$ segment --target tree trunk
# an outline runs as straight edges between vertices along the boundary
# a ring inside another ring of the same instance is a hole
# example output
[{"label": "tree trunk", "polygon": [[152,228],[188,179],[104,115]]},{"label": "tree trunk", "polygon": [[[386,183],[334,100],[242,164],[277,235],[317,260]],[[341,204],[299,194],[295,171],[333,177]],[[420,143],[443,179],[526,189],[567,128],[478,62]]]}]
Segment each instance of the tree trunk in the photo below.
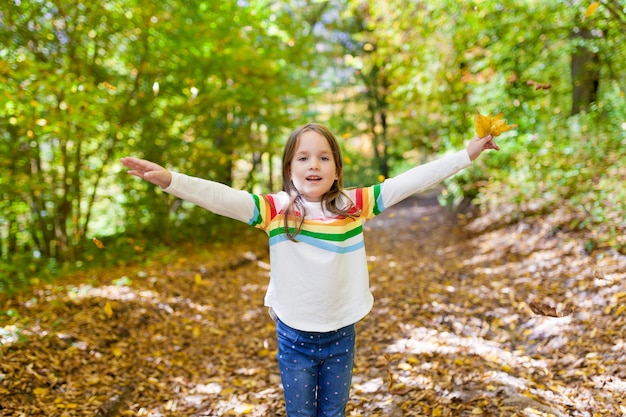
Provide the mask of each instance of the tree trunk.
[{"label": "tree trunk", "polygon": [[[572,102],[571,115],[576,115],[583,111],[587,111],[591,105],[596,101],[600,78],[600,62],[599,55],[593,52],[585,46],[581,44],[576,50],[571,59],[571,75],[573,87],[573,98]],[[587,29],[583,29],[580,33],[575,36],[586,40],[592,37],[591,32]]]}]

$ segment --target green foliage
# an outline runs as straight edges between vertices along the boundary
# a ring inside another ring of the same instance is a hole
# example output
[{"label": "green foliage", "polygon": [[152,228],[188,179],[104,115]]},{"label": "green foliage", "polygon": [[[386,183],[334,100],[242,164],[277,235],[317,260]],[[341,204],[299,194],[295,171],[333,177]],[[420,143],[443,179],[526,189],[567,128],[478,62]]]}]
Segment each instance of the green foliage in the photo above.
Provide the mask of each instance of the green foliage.
[{"label": "green foliage", "polygon": [[[622,76],[625,48],[626,16],[616,1],[605,1],[596,11],[586,15],[587,4],[572,2],[530,2],[508,1],[410,3],[400,0],[353,2],[353,14],[361,19],[361,31],[355,33],[354,40],[363,50],[351,50],[348,61],[356,70],[367,73],[376,67],[389,81],[385,93],[390,136],[402,139],[391,144],[402,155],[408,142],[421,154],[442,152],[462,146],[474,133],[471,120],[476,111],[486,114],[504,112],[508,121],[519,124],[518,129],[499,138],[502,152],[490,154],[476,162],[473,169],[464,171],[445,183],[447,188],[440,198],[441,203],[454,207],[473,200],[490,211],[509,203],[515,204],[514,217],[546,212],[567,205],[571,227],[596,237],[591,246],[606,245],[620,248],[624,246],[623,195],[623,171],[626,103],[624,96],[626,89]],[[598,91],[582,114],[575,114],[578,110],[575,93],[581,79],[572,79],[572,57],[582,50],[599,55],[599,68]],[[403,170],[403,163],[395,160],[394,172]]]},{"label": "green foliage", "polygon": [[158,190],[120,173],[118,157],[130,154],[151,159],[171,168],[231,183],[234,159],[256,153],[275,154],[277,147],[267,134],[290,122],[308,81],[306,65],[291,65],[307,58],[311,40],[301,32],[307,23],[295,18],[279,5],[257,2],[248,5],[236,1],[214,2],[149,2],[142,0],[128,0],[75,5],[73,1],[7,2],[1,4],[0,42],[11,47],[0,50],[0,124],[1,163],[6,174],[0,178],[1,210],[0,257],[7,286],[17,285],[36,272],[23,268],[32,261],[36,271],[47,270],[36,259],[89,263],[91,238],[129,233],[154,237],[158,241],[168,241],[172,235],[170,219],[185,215],[186,208],[160,195]]}]

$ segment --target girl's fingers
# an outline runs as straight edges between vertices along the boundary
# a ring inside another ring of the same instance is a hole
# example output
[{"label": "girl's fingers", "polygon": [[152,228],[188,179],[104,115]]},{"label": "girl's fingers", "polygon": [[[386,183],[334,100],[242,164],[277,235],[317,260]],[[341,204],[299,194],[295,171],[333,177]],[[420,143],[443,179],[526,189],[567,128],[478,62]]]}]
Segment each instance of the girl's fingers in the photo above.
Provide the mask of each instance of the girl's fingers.
[{"label": "girl's fingers", "polygon": [[137,173],[142,172],[146,172],[165,169],[158,165],[149,161],[131,157],[127,157],[121,159],[122,164],[131,170],[137,172]]},{"label": "girl's fingers", "polygon": [[499,150],[499,148],[495,141],[495,137],[491,135],[488,135],[480,139],[480,141],[483,145],[483,149],[490,149]]},{"label": "girl's fingers", "polygon": [[141,178],[161,187],[166,188],[171,184],[172,176],[169,171],[157,164],[150,161],[140,159],[132,157],[121,158],[121,162],[125,167],[129,168],[128,174]]}]

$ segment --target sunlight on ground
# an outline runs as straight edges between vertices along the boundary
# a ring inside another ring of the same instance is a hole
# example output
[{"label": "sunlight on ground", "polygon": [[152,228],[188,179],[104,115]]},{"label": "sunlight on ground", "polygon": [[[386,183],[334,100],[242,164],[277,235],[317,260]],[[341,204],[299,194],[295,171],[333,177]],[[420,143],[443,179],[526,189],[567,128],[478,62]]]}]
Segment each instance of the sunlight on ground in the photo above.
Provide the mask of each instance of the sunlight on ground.
[{"label": "sunlight on ground", "polygon": [[[564,382],[546,378],[546,385],[538,384],[536,378],[530,376],[549,377],[552,373],[548,361],[534,359],[518,351],[511,352],[502,348],[500,344],[477,337],[460,336],[423,327],[415,327],[404,325],[406,338],[399,339],[389,346],[387,351],[392,354],[411,355],[422,355],[416,363],[422,371],[429,370],[430,355],[444,355],[450,358],[450,364],[462,365],[465,359],[475,354],[494,366],[486,366],[482,372],[472,377],[472,381],[478,383],[487,392],[494,392],[503,388],[505,398],[502,402],[502,406],[518,410],[528,417],[541,416],[554,416],[565,417],[569,415],[559,410],[578,409],[584,404],[593,408],[598,406],[591,389],[626,393],[626,381],[612,374],[590,376],[587,388],[582,390],[580,386],[570,387]],[[430,390],[441,391],[441,387],[436,386],[435,382],[422,375],[417,376],[410,374],[396,377],[398,382],[417,390]],[[558,321],[564,326],[569,325],[569,319],[555,319],[541,318],[544,328],[539,323],[535,331],[554,334],[554,329],[547,329],[553,326],[559,330]],[[384,382],[380,380],[360,381],[356,387],[364,393],[377,391]],[[588,361],[599,360],[592,351],[584,359]],[[460,391],[467,389],[460,380],[457,383]],[[399,369],[411,369],[408,365],[404,368],[401,363]],[[455,396],[453,392],[447,396]],[[615,346],[618,351],[620,346]],[[623,340],[621,346],[623,350]]]},{"label": "sunlight on ground", "polygon": [[252,392],[242,395],[235,395],[232,389],[223,387],[220,383],[212,382],[207,384],[200,384],[186,393],[182,393],[177,400],[171,400],[165,404],[152,409],[142,408],[137,411],[137,416],[156,417],[162,417],[170,415],[180,407],[187,407],[191,406],[199,410],[197,416],[245,415],[251,417],[265,417],[272,402],[282,399],[282,390],[278,388],[270,388],[257,392]]},{"label": "sunlight on ground", "polygon": [[8,325],[0,328],[0,345],[12,344],[19,340],[20,329],[15,325]]},{"label": "sunlight on ground", "polygon": [[539,370],[547,373],[547,362],[533,359],[527,356],[520,356],[502,349],[498,343],[475,337],[462,337],[449,333],[421,327],[410,329],[406,325],[410,338],[400,339],[390,346],[388,350],[395,353],[409,353],[413,354],[438,353],[447,355],[461,353],[465,355],[479,355],[484,359],[502,366],[522,366]]}]

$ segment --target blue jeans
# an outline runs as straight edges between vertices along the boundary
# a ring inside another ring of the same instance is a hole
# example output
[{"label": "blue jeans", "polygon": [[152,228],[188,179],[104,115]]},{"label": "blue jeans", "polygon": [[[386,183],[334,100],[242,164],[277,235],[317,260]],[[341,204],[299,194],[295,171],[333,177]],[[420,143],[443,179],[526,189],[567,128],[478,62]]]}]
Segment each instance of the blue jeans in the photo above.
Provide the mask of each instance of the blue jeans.
[{"label": "blue jeans", "polygon": [[277,320],[278,351],[277,356],[280,369],[286,407],[287,417],[344,417],[349,396],[353,369],[356,333],[354,324],[335,331],[321,333],[300,331],[292,328]]}]

